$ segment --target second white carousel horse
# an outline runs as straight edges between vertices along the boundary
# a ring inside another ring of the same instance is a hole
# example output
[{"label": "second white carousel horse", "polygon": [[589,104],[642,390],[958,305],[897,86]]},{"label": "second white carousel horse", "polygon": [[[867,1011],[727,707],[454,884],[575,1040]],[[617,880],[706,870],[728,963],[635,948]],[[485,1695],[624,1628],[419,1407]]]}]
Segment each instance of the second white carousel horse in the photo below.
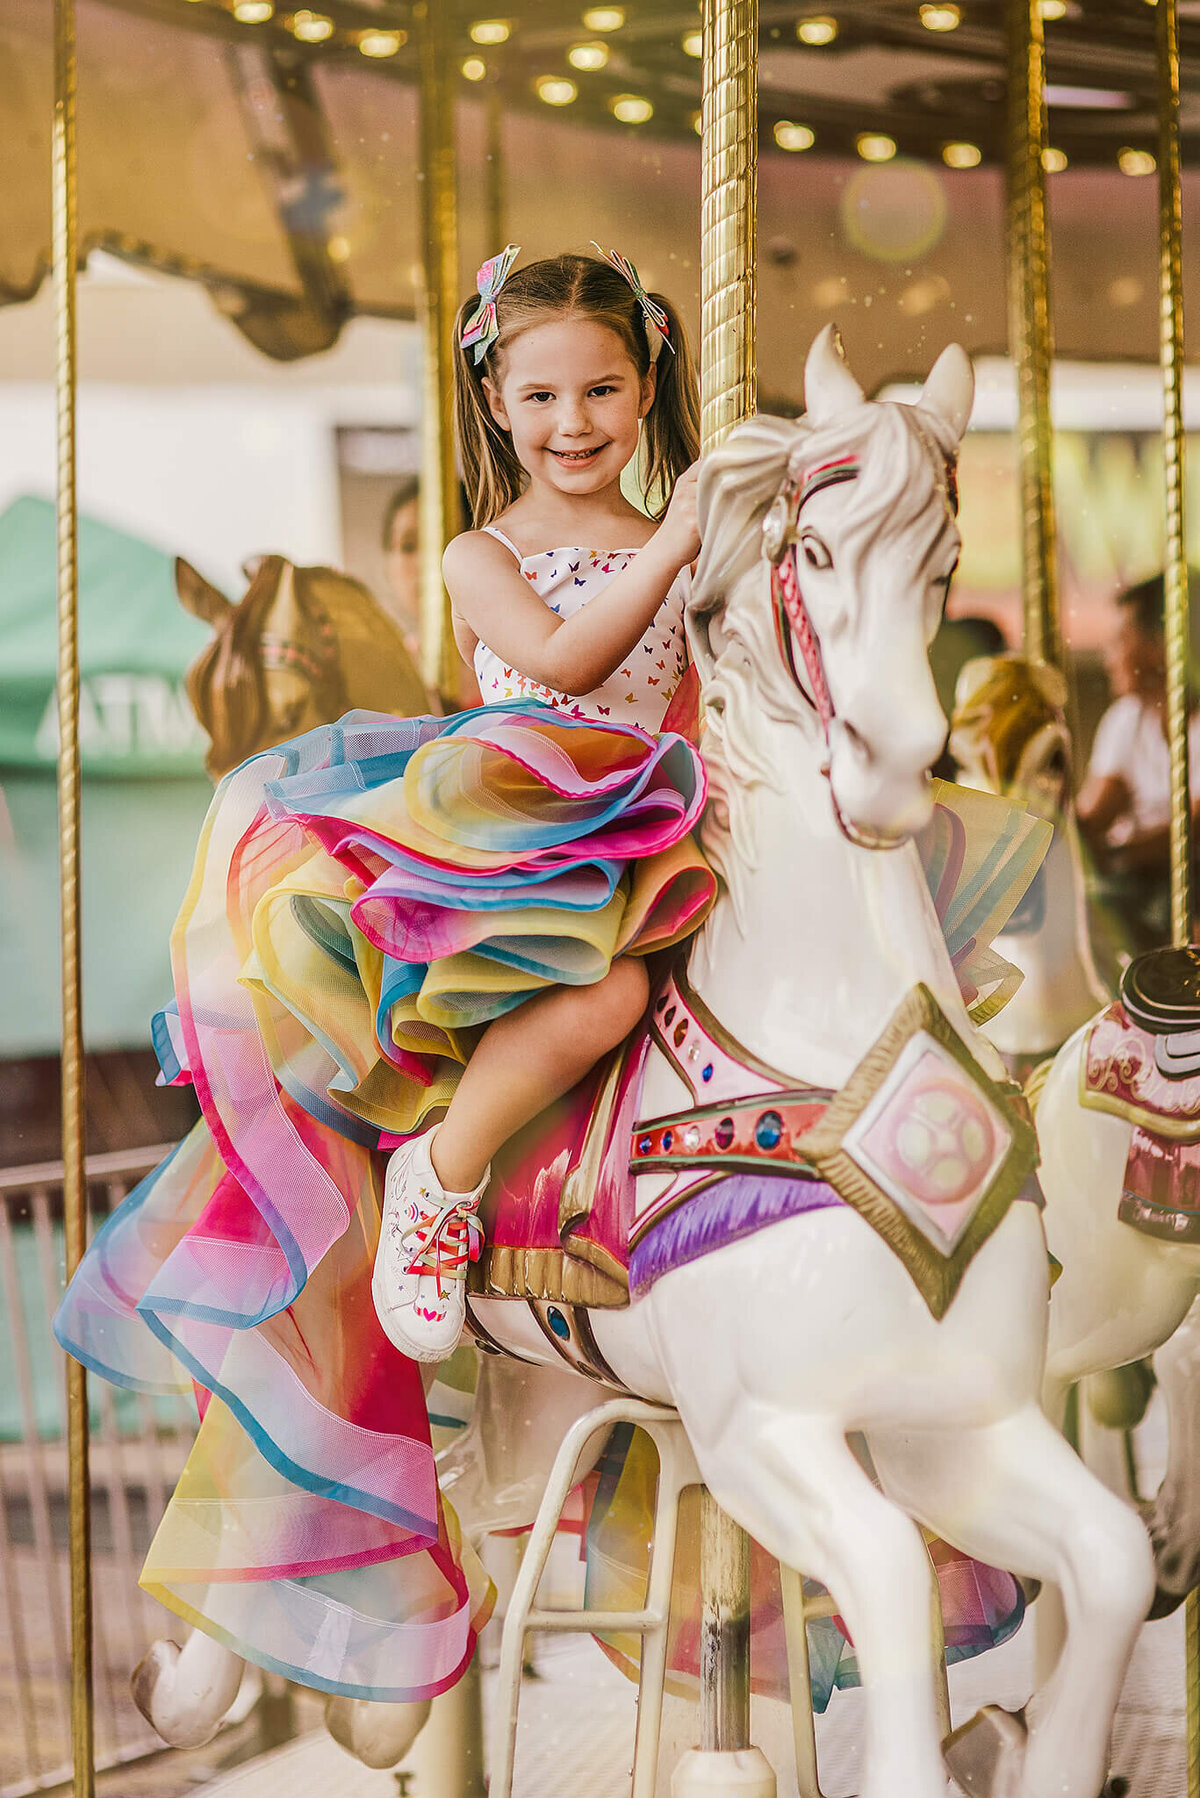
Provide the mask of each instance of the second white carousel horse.
[{"label": "second white carousel horse", "polygon": [[[1081,1037],[1047,1086],[1038,1108],[1050,1246],[1067,1268],[1052,1297],[1047,1402],[1053,1416],[1062,1417],[1068,1389],[1080,1372],[1091,1412],[1129,1426],[1144,1406],[1147,1387],[1140,1357],[1152,1351],[1168,1419],[1168,1462],[1164,1482],[1147,1517],[1156,1554],[1160,1614],[1200,1582],[1200,1298],[1200,1252],[1172,1228],[1153,1238],[1132,1227],[1146,1219],[1119,1215],[1134,1126],[1116,1115],[1109,1119],[1070,1103],[1084,1050]],[[1056,827],[1047,859],[996,946],[1026,975],[1020,990],[986,1030],[1018,1070],[1025,1073],[1083,1025],[1090,1039],[1092,1022],[1107,997],[1095,971],[1087,931],[1082,862],[1070,807],[1070,746],[1063,714],[1066,689],[1059,671],[1012,655],[969,662],[960,677],[950,745],[967,782],[1023,800]],[[1101,1185],[1096,1191],[1061,1177],[1072,1163],[1078,1131],[1101,1130],[1098,1157]],[[1179,1095],[1182,1122],[1197,1103],[1176,1069],[1156,1082],[1159,1096]]]},{"label": "second white carousel horse", "polygon": [[[1048,1278],[1040,1211],[1020,1193],[1033,1150],[996,1055],[971,1024],[913,839],[932,815],[928,771],[945,735],[926,657],[958,552],[950,468],[972,404],[971,367],[957,348],[940,358],[916,407],[867,403],[826,330],[809,355],[803,420],[751,419],[705,462],[700,491],[704,548],[689,622],[706,705],[704,752],[712,788],[704,842],[724,881],[718,904],[653,1009],[653,1039],[632,1150],[639,1179],[629,1307],[586,1313],[590,1342],[621,1385],[679,1411],[703,1478],[722,1507],[774,1556],[827,1584],[855,1641],[866,1701],[860,1798],[944,1798],[946,1786],[929,1620],[935,1587],[918,1520],[967,1553],[1064,1589],[1069,1633],[1055,1672],[970,1788],[1004,1798],[1095,1798],[1105,1781],[1110,1722],[1153,1579],[1143,1528],[1083,1467],[1040,1410]],[[537,1364],[556,1360],[550,1333],[534,1302],[473,1298],[476,1322],[498,1346]],[[512,1446],[510,1477],[533,1495],[548,1449],[533,1430]],[[868,1479],[846,1440],[863,1432],[885,1491]],[[579,1380],[579,1411],[595,1402],[595,1387]],[[466,1473],[449,1488],[468,1511]]]}]

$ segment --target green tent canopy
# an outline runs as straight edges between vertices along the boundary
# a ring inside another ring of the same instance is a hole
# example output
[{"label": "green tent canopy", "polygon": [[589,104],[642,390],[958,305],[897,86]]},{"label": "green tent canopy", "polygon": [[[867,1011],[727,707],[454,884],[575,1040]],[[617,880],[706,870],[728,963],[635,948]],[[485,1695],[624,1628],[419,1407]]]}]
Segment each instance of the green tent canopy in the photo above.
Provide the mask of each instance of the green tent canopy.
[{"label": "green tent canopy", "polygon": [[[79,528],[81,757],[84,772],[132,777],[193,775],[202,771],[205,738],[191,711],[183,684],[183,674],[209,638],[208,628],[183,611],[175,595],[172,558],[161,550],[100,522],[82,517]],[[16,499],[0,517],[0,768],[53,768],[57,753],[55,690],[56,640],[56,544],[54,508],[49,501],[29,496]]]},{"label": "green tent canopy", "polygon": [[[183,672],[208,638],[207,628],[182,611],[174,592],[172,558],[160,550],[92,519],[80,520],[81,751],[84,771],[81,840],[85,1040],[90,1051],[148,1046],[150,1017],[171,995],[168,936],[189,875],[194,848],[212,791],[201,762],[206,739],[189,710]],[[60,1015],[55,676],[55,521],[51,503],[26,496],[0,514],[0,1059],[52,1053],[59,1047]]]}]

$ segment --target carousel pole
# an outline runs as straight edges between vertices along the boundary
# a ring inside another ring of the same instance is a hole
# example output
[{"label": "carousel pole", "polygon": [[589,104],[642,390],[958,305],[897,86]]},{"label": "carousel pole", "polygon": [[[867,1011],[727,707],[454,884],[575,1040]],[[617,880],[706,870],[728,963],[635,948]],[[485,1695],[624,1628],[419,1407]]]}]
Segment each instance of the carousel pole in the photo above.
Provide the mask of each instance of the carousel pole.
[{"label": "carousel pole", "polygon": [[[701,271],[701,438],[704,452],[714,448],[735,424],[755,411],[757,400],[755,332],[758,0],[705,0],[703,49]],[[746,1798],[774,1798],[777,1782],[764,1756],[750,1745],[750,1548],[749,1537],[702,1488],[700,1517],[701,1627],[700,1747],[679,1762],[672,1784],[673,1798],[700,1798],[700,1794],[737,1793]]]},{"label": "carousel pole", "polygon": [[486,114],[486,172],[485,195],[486,239],[489,255],[507,242],[503,125],[504,121],[504,91],[498,79],[493,79],[488,86],[485,100]]},{"label": "carousel pole", "polygon": [[[76,458],[76,53],[74,0],[55,0],[54,105],[52,148],[52,244],[56,331],[57,469],[57,669],[62,1018],[61,1092],[65,1270],[69,1282],[87,1247],[87,1200],[81,974],[80,887],[80,779]],[[89,1432],[86,1370],[77,1360],[67,1358],[68,1514],[71,1618],[71,1707],[74,1798],[93,1798],[94,1780]]]},{"label": "carousel pole", "polygon": [[1045,178],[1044,34],[1039,0],[1009,0],[1009,28],[1007,205],[1009,344],[1017,375],[1022,522],[1022,570],[1025,654],[1033,659],[1063,665],[1057,580],[1055,511],[1052,481],[1052,432],[1050,408],[1050,373],[1053,351],[1048,289],[1049,254]]},{"label": "carousel pole", "polygon": [[[421,635],[421,672],[427,686],[453,707],[459,700],[459,662],[451,630],[449,602],[442,579],[441,560],[445,544],[460,528],[459,493],[453,439],[453,333],[458,291],[457,187],[454,124],[455,75],[453,10],[441,0],[420,0],[413,10],[420,60],[420,172],[423,286],[422,297],[423,361],[421,474],[419,495]],[[456,1685],[433,1701],[429,1720],[404,1764],[413,1777],[415,1798],[484,1798],[482,1694],[477,1656]]]},{"label": "carousel pole", "polygon": [[[1185,524],[1185,442],[1183,412],[1184,331],[1183,324],[1181,189],[1179,127],[1180,85],[1177,0],[1158,0],[1156,16],[1159,78],[1159,158],[1160,359],[1163,387],[1163,447],[1165,502],[1164,610],[1166,678],[1166,732],[1170,755],[1170,863],[1172,944],[1178,949],[1192,942],[1192,835],[1188,734],[1188,682],[1190,651],[1189,587]],[[1187,1769],[1189,1798],[1200,1798],[1200,1596],[1193,1590],[1186,1599],[1185,1622],[1187,1685]]]},{"label": "carousel pole", "polygon": [[454,127],[454,11],[440,0],[421,0],[413,9],[420,59],[420,172],[423,285],[421,314],[423,337],[422,434],[419,504],[420,548],[421,672],[428,689],[442,694],[452,705],[458,700],[459,666],[450,624],[449,602],[442,579],[441,560],[445,545],[461,526],[453,434],[453,333],[458,287],[457,185]]}]

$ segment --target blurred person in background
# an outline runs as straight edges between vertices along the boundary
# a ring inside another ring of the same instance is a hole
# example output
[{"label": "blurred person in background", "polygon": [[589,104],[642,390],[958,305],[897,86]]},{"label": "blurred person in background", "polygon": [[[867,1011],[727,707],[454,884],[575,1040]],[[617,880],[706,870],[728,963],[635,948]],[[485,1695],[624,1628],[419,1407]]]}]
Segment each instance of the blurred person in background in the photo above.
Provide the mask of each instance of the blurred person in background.
[{"label": "blurred person in background", "polygon": [[[384,515],[382,534],[382,544],[388,592],[384,599],[385,607],[398,624],[406,647],[419,668],[421,636],[419,529],[419,480],[415,474],[404,477],[391,496]],[[443,703],[451,709],[479,704],[479,688],[472,669],[463,661],[458,671],[458,683],[455,691],[441,695]]]},{"label": "blurred person in background", "polygon": [[388,590],[384,600],[387,609],[397,621],[410,654],[419,661],[420,639],[419,480],[414,474],[404,478],[393,493],[385,511],[382,530],[382,545]]},{"label": "blurred person in background", "polygon": [[[1170,805],[1170,765],[1165,718],[1166,688],[1163,576],[1159,574],[1117,595],[1117,619],[1104,656],[1114,698],[1100,720],[1077,806],[1078,823],[1096,866],[1100,898],[1117,910],[1127,928],[1130,949],[1138,950],[1167,942],[1170,936],[1169,834]],[[1200,785],[1200,713],[1190,710],[1189,745],[1194,792]],[[1194,574],[1188,578],[1192,605],[1196,605],[1199,583]]]}]

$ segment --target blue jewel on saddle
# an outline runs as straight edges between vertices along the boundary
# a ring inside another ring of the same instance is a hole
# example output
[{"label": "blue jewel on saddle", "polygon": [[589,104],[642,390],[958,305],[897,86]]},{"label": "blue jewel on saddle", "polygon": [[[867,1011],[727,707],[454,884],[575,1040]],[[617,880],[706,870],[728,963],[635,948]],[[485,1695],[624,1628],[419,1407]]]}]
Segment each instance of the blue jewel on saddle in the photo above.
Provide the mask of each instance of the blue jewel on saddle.
[{"label": "blue jewel on saddle", "polygon": [[673,1140],[673,1133],[668,1129],[663,1133],[661,1145],[663,1152],[669,1152],[672,1146]]},{"label": "blue jewel on saddle", "polygon": [[639,1139],[637,1145],[637,1153],[640,1155],[646,1155],[650,1153],[652,1146],[652,1138],[647,1135]]},{"label": "blue jewel on saddle", "polygon": [[703,1068],[701,1076],[702,1080],[707,1083],[712,1079],[714,1071],[713,1063],[709,1063]]},{"label": "blue jewel on saddle", "polygon": [[554,1307],[549,1307],[547,1313],[547,1321],[553,1334],[561,1340],[568,1340],[570,1336],[570,1327],[568,1321],[560,1310]]},{"label": "blue jewel on saddle", "polygon": [[768,1111],[760,1116],[755,1127],[755,1140],[758,1147],[766,1152],[776,1148],[783,1136],[783,1124],[778,1112]]}]

